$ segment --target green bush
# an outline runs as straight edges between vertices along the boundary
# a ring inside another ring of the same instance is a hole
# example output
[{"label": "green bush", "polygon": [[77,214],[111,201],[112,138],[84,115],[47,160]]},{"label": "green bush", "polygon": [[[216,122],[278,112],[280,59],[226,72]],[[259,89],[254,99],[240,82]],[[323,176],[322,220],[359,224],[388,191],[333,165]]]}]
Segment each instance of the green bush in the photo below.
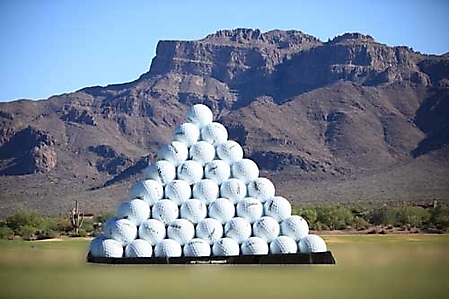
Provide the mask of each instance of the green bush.
[{"label": "green bush", "polygon": [[6,219],[7,226],[13,230],[15,234],[22,235],[18,232],[23,231],[22,227],[33,227],[35,230],[44,229],[44,220],[42,216],[37,213],[33,211],[29,212],[30,211],[20,211]]},{"label": "green bush", "polygon": [[439,204],[436,208],[431,211],[431,215],[430,222],[437,227],[442,229],[449,228],[449,205],[445,204]]},{"label": "green bush", "polygon": [[36,236],[38,229],[35,228],[35,227],[28,225],[24,225],[19,228],[17,232],[17,235],[21,236],[24,240],[30,240]]},{"label": "green bush", "polygon": [[0,226],[0,239],[7,239],[13,236],[14,234],[13,230],[10,228],[6,226]]}]

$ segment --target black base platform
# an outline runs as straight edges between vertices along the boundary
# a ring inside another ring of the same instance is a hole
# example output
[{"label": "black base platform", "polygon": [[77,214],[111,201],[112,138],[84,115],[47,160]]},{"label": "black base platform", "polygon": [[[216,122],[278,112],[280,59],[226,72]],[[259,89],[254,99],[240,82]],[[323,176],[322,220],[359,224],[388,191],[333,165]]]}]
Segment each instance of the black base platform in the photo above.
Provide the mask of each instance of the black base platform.
[{"label": "black base platform", "polygon": [[330,265],[337,264],[331,252],[327,250],[327,252],[304,254],[281,254],[259,255],[247,255],[241,256],[219,257],[215,256],[209,257],[183,257],[161,258],[156,257],[142,258],[116,258],[94,257],[89,253],[87,256],[87,263],[114,264],[135,264],[170,265],[220,264],[229,265],[266,265],[264,264],[281,265],[308,264],[326,264]]}]

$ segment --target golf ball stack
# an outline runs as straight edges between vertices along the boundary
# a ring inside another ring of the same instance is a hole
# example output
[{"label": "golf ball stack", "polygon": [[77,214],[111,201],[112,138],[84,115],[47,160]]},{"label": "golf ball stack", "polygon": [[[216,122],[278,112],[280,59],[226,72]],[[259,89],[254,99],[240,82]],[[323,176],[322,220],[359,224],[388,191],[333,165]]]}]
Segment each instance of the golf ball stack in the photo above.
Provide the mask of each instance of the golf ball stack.
[{"label": "golf ball stack", "polygon": [[271,242],[278,236],[280,232],[280,228],[278,222],[273,218],[269,216],[264,216],[259,219],[253,224],[253,235],[262,238],[265,242],[269,243]]},{"label": "golf ball stack", "polygon": [[200,132],[199,127],[192,123],[184,123],[180,125],[174,130],[174,138],[175,140],[183,143],[183,144],[189,148],[193,145],[199,140]]},{"label": "golf ball stack", "polygon": [[181,245],[174,240],[170,239],[164,239],[156,245],[154,251],[154,255],[157,257],[162,257],[166,258],[173,257],[181,257],[182,255],[182,249]]},{"label": "golf ball stack", "polygon": [[205,165],[204,170],[204,174],[205,178],[210,179],[214,181],[219,185],[220,185],[230,177],[231,171],[230,166],[225,162],[221,160],[213,160]]},{"label": "golf ball stack", "polygon": [[282,254],[297,253],[298,247],[297,243],[292,238],[285,236],[277,236],[270,244],[270,252],[273,254]]},{"label": "golf ball stack", "polygon": [[241,180],[246,184],[247,184],[256,179],[259,175],[259,169],[256,163],[253,161],[249,159],[244,158],[236,162],[231,165],[231,169],[232,177],[237,178]]},{"label": "golf ball stack", "polygon": [[220,187],[220,196],[229,199],[233,204],[237,204],[239,200],[240,200],[246,197],[247,192],[247,188],[245,183],[241,180],[236,178],[231,178],[228,180],[223,182]]},{"label": "golf ball stack", "polygon": [[240,249],[239,245],[234,239],[226,237],[224,237],[219,240],[213,244],[212,248],[212,252],[214,256],[238,256],[240,253]]},{"label": "golf ball stack", "polygon": [[274,185],[269,179],[260,177],[248,183],[247,189],[248,191],[248,196],[257,198],[259,200],[263,203],[267,201],[269,199],[275,196],[275,187]]},{"label": "golf ball stack", "polygon": [[202,104],[195,104],[187,110],[186,119],[187,122],[195,124],[199,128],[203,128],[203,127],[212,123],[213,119],[213,114],[211,110],[206,105]]},{"label": "golf ball stack", "polygon": [[150,206],[144,201],[140,199],[134,199],[130,201],[122,202],[119,206],[117,210],[117,217],[130,220],[132,222],[138,227],[143,221],[147,220],[150,216]]},{"label": "golf ball stack", "polygon": [[158,202],[152,208],[152,215],[153,219],[156,219],[161,221],[164,225],[168,226],[170,222],[171,222],[178,218],[179,214],[179,210],[177,204],[174,202],[170,200],[166,199],[163,199]]},{"label": "golf ball stack", "polygon": [[242,159],[243,159],[243,150],[241,146],[235,141],[231,140],[227,140],[227,141],[221,143],[216,146],[216,153],[219,159],[223,160],[224,161],[230,165]]},{"label": "golf ball stack", "polygon": [[234,217],[225,224],[224,228],[224,232],[225,236],[234,239],[238,244],[242,244],[244,241],[250,237],[252,233],[251,224],[245,219],[241,217]]},{"label": "golf ball stack", "polygon": [[189,220],[183,219],[177,219],[169,223],[167,230],[167,237],[176,241],[181,245],[184,245],[189,241],[195,236],[195,230],[194,226]]},{"label": "golf ball stack", "polygon": [[195,227],[196,236],[204,240],[210,245],[212,245],[217,241],[223,236],[223,227],[221,223],[217,220],[212,218],[206,218],[197,223],[196,228]]},{"label": "golf ball stack", "polygon": [[198,141],[197,143],[193,144],[189,150],[189,158],[199,163],[203,166],[215,159],[215,153],[216,155],[215,149],[213,145],[205,141]]},{"label": "golf ball stack", "polygon": [[164,186],[171,181],[176,178],[176,167],[171,162],[163,160],[160,160],[155,163],[151,164],[145,169],[144,174],[144,179],[151,179],[156,181],[160,183]]},{"label": "golf ball stack", "polygon": [[233,203],[229,200],[226,198],[217,198],[217,199],[210,203],[208,207],[208,213],[209,217],[213,218],[220,222],[222,224],[224,224],[235,216],[235,207]]},{"label": "golf ball stack", "polygon": [[165,197],[173,201],[179,206],[187,200],[191,198],[192,194],[192,190],[190,185],[186,182],[182,180],[174,180],[170,182],[165,186]]},{"label": "golf ball stack", "polygon": [[177,167],[177,175],[178,179],[183,180],[189,184],[190,185],[192,185],[201,180],[203,177],[204,172],[201,164],[193,160],[188,160],[183,163]]},{"label": "golf ball stack", "polygon": [[147,219],[146,221],[142,222],[140,226],[139,225],[138,234],[139,238],[142,239],[146,240],[150,245],[154,246],[158,243],[162,241],[166,236],[166,228],[164,223],[158,220],[154,219]]},{"label": "golf ball stack", "polygon": [[219,194],[219,188],[216,182],[209,179],[203,179],[193,185],[192,191],[193,197],[200,200],[206,204],[207,205],[208,205],[213,201],[218,198]]},{"label": "golf ball stack", "polygon": [[125,257],[151,257],[153,252],[153,249],[151,245],[146,241],[142,239],[135,239],[125,247]]},{"label": "golf ball stack", "polygon": [[116,219],[111,221],[105,225],[104,232],[105,237],[109,239],[113,239],[120,243],[123,246],[125,246],[134,240],[137,236],[137,227],[134,223],[127,219]]},{"label": "golf ball stack", "polygon": [[269,250],[269,247],[265,240],[259,237],[251,237],[247,239],[241,244],[241,248],[242,254],[247,255],[264,255],[268,254]]},{"label": "golf ball stack", "polygon": [[191,257],[206,257],[211,255],[211,246],[204,240],[200,238],[195,238],[191,240],[183,247],[183,250],[184,256]]},{"label": "golf ball stack", "polygon": [[238,217],[240,217],[244,218],[249,221],[250,224],[252,224],[261,217],[262,217],[263,213],[263,206],[261,202],[257,199],[252,197],[246,197],[238,202],[236,206],[236,213]]},{"label": "golf ball stack", "polygon": [[181,218],[186,219],[190,221],[195,224],[196,224],[207,216],[207,208],[204,202],[201,201],[197,199],[192,198],[184,202],[181,206],[180,210],[180,214]]},{"label": "golf ball stack", "polygon": [[152,180],[143,180],[145,181],[140,181],[134,184],[131,189],[129,193],[129,199],[133,199],[138,198],[144,200],[149,206],[153,206],[156,202],[163,198],[164,193],[164,189],[162,185],[158,181]]},{"label": "golf ball stack", "polygon": [[265,202],[264,207],[264,212],[266,216],[270,216],[277,220],[279,222],[281,222],[291,216],[291,205],[288,200],[281,196],[276,196],[272,198],[271,198]]},{"label": "golf ball stack", "polygon": [[163,145],[159,150],[157,156],[158,160],[164,160],[169,162],[175,166],[178,166],[186,160],[187,160],[188,156],[188,150],[187,146],[183,143],[179,141],[172,141],[171,143]]}]

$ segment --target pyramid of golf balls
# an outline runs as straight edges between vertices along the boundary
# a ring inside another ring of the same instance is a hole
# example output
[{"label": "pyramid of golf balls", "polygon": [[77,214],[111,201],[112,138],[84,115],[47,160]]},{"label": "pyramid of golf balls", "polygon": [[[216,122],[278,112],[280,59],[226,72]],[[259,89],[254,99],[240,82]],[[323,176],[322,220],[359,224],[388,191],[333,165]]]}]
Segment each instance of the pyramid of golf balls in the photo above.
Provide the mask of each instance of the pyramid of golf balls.
[{"label": "pyramid of golf balls", "polygon": [[144,171],[142,180],[133,185],[129,193],[128,200],[119,205],[115,215],[104,223],[103,234],[93,239],[90,245],[90,255],[97,257],[180,257],[231,256],[321,252],[327,251],[327,245],[321,237],[309,233],[308,223],[300,216],[291,214],[291,205],[287,199],[276,194],[274,185],[269,179],[259,176],[259,167],[254,161],[243,157],[243,150],[240,144],[228,139],[228,131],[222,124],[213,121],[213,112],[204,104],[197,104],[190,107],[187,112],[186,121],[175,129],[172,142],[161,147],[157,154],[157,161],[149,165]]}]

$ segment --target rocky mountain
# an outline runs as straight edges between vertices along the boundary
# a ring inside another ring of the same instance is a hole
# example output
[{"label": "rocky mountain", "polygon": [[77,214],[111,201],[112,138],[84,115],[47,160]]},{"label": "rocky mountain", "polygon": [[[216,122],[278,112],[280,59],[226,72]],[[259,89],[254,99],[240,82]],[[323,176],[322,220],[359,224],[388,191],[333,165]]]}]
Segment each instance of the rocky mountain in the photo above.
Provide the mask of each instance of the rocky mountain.
[{"label": "rocky mountain", "polygon": [[183,122],[186,109],[194,103],[204,103],[213,109],[216,119],[228,128],[229,138],[241,142],[247,157],[254,159],[260,167],[263,175],[273,180],[279,193],[297,204],[314,201],[372,201],[449,199],[449,54],[440,56],[421,54],[406,46],[392,47],[377,42],[370,36],[357,33],[347,33],[325,42],[299,31],[262,31],[250,29],[223,30],[194,41],[160,41],[148,72],[133,82],[102,87],[96,86],[38,101],[22,100],[0,104],[0,212],[5,215],[22,208],[36,209],[46,213],[59,213],[68,210],[74,199],[80,201],[82,207],[93,212],[114,210],[118,202],[125,200],[129,189],[149,162],[154,161],[159,146],[171,140],[174,128]]}]

